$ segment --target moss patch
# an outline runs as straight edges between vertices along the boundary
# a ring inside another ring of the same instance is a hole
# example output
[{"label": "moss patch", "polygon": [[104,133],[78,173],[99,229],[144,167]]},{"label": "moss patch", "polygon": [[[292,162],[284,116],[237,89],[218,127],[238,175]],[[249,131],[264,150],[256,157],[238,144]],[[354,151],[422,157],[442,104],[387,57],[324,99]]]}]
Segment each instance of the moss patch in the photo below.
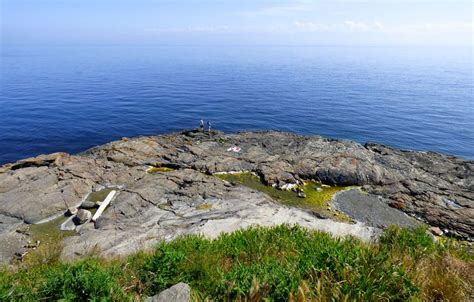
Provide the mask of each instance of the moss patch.
[{"label": "moss patch", "polygon": [[227,181],[241,184],[258,191],[265,193],[282,204],[298,207],[315,211],[325,216],[332,217],[336,220],[346,222],[351,220],[348,216],[343,213],[328,209],[328,205],[335,193],[349,188],[351,187],[330,186],[322,185],[321,183],[313,181],[307,181],[300,187],[304,192],[307,198],[300,198],[295,191],[285,191],[263,184],[258,176],[247,172],[242,173],[238,173],[218,174],[217,177]]},{"label": "moss patch", "polygon": [[205,210],[210,209],[212,208],[212,204],[208,203],[203,203],[198,205],[197,204],[196,209],[201,210]]},{"label": "moss patch", "polygon": [[167,172],[175,170],[175,169],[168,167],[151,167],[147,169],[146,172],[150,174],[161,172]]},{"label": "moss patch", "polygon": [[87,201],[96,202],[102,202],[107,196],[111,191],[116,190],[116,188],[105,188],[95,192],[91,192],[87,197],[86,199]]},{"label": "moss patch", "polygon": [[42,244],[58,238],[63,238],[77,233],[74,231],[61,231],[59,226],[69,218],[61,215],[60,217],[54,219],[45,223],[39,224],[34,224],[30,226],[30,233],[32,237],[36,240],[42,241]]},{"label": "moss patch", "polygon": [[32,238],[32,242],[40,242],[39,246],[35,249],[31,249],[25,258],[24,261],[26,265],[35,265],[41,263],[48,263],[58,261],[62,250],[62,242],[64,238],[78,234],[74,231],[64,231],[60,230],[61,224],[66,221],[69,217],[61,216],[45,223],[31,225],[29,230]]}]

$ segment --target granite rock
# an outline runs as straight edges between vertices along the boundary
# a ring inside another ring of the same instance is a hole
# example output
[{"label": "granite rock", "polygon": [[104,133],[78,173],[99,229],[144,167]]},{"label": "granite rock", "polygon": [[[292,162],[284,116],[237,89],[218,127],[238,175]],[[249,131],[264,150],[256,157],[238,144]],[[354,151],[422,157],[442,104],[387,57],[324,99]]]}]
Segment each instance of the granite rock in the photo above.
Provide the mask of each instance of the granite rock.
[{"label": "granite rock", "polygon": [[[65,240],[65,255],[72,255],[74,250],[96,244],[102,248],[105,254],[124,254],[142,246],[150,246],[160,240],[169,240],[186,233],[203,233],[212,237],[220,233],[255,224],[296,223],[315,229],[327,230],[339,235],[353,234],[366,239],[377,233],[378,226],[370,221],[360,222],[356,226],[319,218],[309,212],[277,204],[266,195],[238,185],[225,182],[211,174],[221,172],[247,171],[255,173],[267,184],[283,188],[300,184],[305,180],[314,179],[330,185],[348,185],[361,186],[371,198],[380,197],[379,201],[395,211],[400,211],[446,231],[446,235],[472,240],[474,236],[474,161],[436,153],[399,150],[371,142],[364,145],[349,141],[330,139],[318,136],[303,136],[275,131],[228,134],[217,132],[184,131],[166,135],[129,138],[98,146],[77,155],[56,153],[23,160],[0,167],[0,217],[9,217],[0,229],[0,235],[14,241],[13,226],[42,222],[64,214],[68,209],[79,207],[91,192],[107,187],[116,187],[121,192],[96,223],[81,226],[80,235]],[[148,166],[171,168],[175,171],[147,173]],[[230,147],[240,147],[239,152],[228,151]],[[208,209],[204,210],[199,205],[204,203]]]}]

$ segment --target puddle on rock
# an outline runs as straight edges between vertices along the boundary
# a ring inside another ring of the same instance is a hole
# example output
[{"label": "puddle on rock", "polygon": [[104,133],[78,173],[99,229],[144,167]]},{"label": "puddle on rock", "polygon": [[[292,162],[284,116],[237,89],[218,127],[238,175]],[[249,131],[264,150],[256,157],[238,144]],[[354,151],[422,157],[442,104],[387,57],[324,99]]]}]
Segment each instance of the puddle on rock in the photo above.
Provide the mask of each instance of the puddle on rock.
[{"label": "puddle on rock", "polygon": [[43,243],[51,240],[52,239],[56,239],[60,238],[61,239],[65,237],[77,234],[75,231],[64,231],[60,230],[61,224],[66,221],[68,217],[62,215],[62,216],[56,218],[50,221],[40,224],[32,224],[30,227],[30,234],[34,240],[39,240]]},{"label": "puddle on rock", "polygon": [[234,182],[265,193],[280,203],[287,205],[311,210],[320,214],[323,216],[339,221],[348,222],[352,221],[348,216],[343,213],[330,208],[328,204],[331,200],[335,193],[352,187],[327,186],[315,181],[307,181],[300,187],[304,192],[306,196],[305,198],[298,197],[297,192],[289,190],[289,191],[280,190],[276,188],[263,184],[258,176],[248,172],[243,173],[238,173],[218,174],[217,177],[230,182]]}]

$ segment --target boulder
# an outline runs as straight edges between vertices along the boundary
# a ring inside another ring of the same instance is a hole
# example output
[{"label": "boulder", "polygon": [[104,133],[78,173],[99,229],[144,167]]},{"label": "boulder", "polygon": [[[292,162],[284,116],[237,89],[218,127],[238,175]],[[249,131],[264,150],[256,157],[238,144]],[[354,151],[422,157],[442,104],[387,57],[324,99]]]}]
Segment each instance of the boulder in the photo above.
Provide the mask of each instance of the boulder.
[{"label": "boulder", "polygon": [[189,302],[191,299],[191,289],[189,285],[181,282],[163,291],[157,295],[145,299],[145,302],[172,302],[170,301],[177,302]]},{"label": "boulder", "polygon": [[97,206],[96,202],[88,201],[83,201],[80,206],[83,209],[92,209],[97,207]]},{"label": "boulder", "polygon": [[69,208],[68,208],[65,214],[65,215],[69,217],[69,216],[73,216],[73,215],[77,214],[78,209],[75,207],[71,207]]},{"label": "boulder", "polygon": [[87,210],[81,209],[80,208],[75,216],[74,215],[73,221],[76,225],[80,225],[88,222],[91,220],[92,216],[91,212]]},{"label": "boulder", "polygon": [[434,235],[438,236],[442,236],[444,234],[442,230],[438,227],[432,227],[428,229],[430,230],[429,231]]}]

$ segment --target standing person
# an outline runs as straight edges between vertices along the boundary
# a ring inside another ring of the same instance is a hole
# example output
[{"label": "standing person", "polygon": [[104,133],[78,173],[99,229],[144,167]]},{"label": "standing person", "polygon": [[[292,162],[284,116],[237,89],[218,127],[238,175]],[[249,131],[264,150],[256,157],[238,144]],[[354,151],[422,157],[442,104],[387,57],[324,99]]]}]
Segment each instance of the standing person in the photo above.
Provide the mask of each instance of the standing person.
[{"label": "standing person", "polygon": [[212,125],[210,121],[207,121],[208,131],[210,134],[211,130],[211,125]]},{"label": "standing person", "polygon": [[203,132],[204,132],[204,121],[202,118],[200,121],[200,131]]}]

